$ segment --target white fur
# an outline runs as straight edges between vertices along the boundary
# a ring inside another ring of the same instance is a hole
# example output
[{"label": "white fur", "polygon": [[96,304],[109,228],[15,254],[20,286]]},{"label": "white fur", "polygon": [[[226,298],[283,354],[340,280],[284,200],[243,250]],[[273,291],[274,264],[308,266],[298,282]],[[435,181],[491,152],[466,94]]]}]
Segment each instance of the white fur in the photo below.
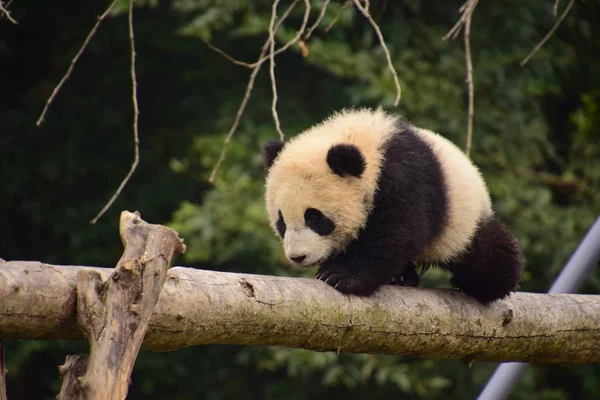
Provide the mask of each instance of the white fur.
[{"label": "white fur", "polygon": [[[271,224],[274,229],[280,210],[288,227],[284,241],[284,247],[287,256],[307,255],[305,265],[338,251],[343,250],[365,224],[372,207],[382,160],[381,149],[396,129],[397,119],[386,115],[381,109],[374,111],[364,110],[343,110],[319,124],[296,136],[288,142],[271,167],[266,180],[266,205]],[[360,178],[349,176],[341,177],[332,173],[326,161],[327,153],[332,144],[353,144],[359,148],[367,163],[365,171]],[[316,208],[335,222],[336,227],[332,234],[326,237],[320,237],[305,226],[304,213],[308,207]]]},{"label": "white fur", "polygon": [[[288,258],[307,255],[301,265],[312,265],[334,253],[343,250],[365,224],[371,211],[383,160],[382,150],[392,135],[397,131],[398,119],[379,110],[362,110],[345,110],[335,114],[323,122],[298,135],[287,143],[271,167],[266,180],[266,204],[271,226],[275,229],[279,211],[283,214],[287,229],[284,238],[284,250]],[[478,170],[458,147],[438,134],[423,129],[415,128],[417,135],[431,146],[441,165],[447,188],[448,207],[447,212],[447,223],[441,233],[416,260],[426,262],[447,261],[459,255],[469,243],[481,218],[492,214],[490,198],[484,182]],[[353,144],[359,148],[367,163],[364,173],[358,178],[350,176],[341,177],[332,173],[326,161],[327,152],[332,145],[341,143]],[[305,226],[304,213],[308,207],[317,209],[335,222],[336,227],[331,235],[322,237]]]},{"label": "white fur", "polygon": [[481,174],[460,148],[440,135],[425,129],[415,128],[416,134],[432,148],[440,163],[447,190],[447,221],[440,235],[423,251],[418,260],[428,262],[444,262],[449,261],[459,255],[470,243],[480,220],[493,214],[489,194]]}]

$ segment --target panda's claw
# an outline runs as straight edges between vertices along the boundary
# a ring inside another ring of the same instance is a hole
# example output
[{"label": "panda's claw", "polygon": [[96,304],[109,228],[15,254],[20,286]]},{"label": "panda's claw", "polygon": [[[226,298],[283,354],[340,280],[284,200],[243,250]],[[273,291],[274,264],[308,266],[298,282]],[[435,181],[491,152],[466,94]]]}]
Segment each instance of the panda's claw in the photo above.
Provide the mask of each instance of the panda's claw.
[{"label": "panda's claw", "polygon": [[358,274],[346,269],[322,269],[324,270],[319,270],[315,277],[323,281],[330,286],[343,293],[347,294],[362,295],[364,296],[369,295],[377,289],[377,286],[373,285],[370,279],[366,279],[363,275]]}]

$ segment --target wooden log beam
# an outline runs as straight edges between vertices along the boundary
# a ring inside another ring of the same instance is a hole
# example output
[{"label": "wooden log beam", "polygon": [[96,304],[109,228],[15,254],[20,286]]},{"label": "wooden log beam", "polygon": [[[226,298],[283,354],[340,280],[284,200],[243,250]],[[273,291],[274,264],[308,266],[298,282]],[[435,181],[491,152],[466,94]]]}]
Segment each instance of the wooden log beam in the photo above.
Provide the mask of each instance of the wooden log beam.
[{"label": "wooden log beam", "polygon": [[[169,270],[166,281],[150,321],[143,345],[154,351],[168,351],[190,346],[207,344],[278,345],[321,351],[407,355],[473,361],[521,361],[543,363],[600,363],[600,295],[518,293],[486,307],[458,291],[383,286],[374,296],[366,298],[343,295],[319,280],[219,272],[176,267]],[[12,261],[0,265],[0,338],[41,339],[78,339],[84,337],[77,325],[75,301],[78,271],[93,269],[89,267],[47,265],[37,262]],[[105,279],[113,270],[93,268]]]}]

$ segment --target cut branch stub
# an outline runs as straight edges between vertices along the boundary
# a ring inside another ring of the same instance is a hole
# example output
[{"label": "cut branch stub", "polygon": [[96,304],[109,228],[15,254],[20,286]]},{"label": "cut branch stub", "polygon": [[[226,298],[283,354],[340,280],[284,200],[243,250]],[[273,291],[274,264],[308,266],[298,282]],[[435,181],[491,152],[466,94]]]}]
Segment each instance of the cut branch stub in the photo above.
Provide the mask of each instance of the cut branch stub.
[{"label": "cut branch stub", "polygon": [[[90,354],[85,375],[75,380],[70,383],[79,385],[83,398],[124,399],[127,394],[130,376],[134,363],[147,330],[149,321],[166,278],[167,270],[175,253],[185,253],[185,246],[174,230],[163,226],[148,224],[140,218],[138,213],[122,212],[120,222],[120,235],[125,247],[124,253],[114,271],[105,282],[97,271],[85,270],[79,271],[77,275],[77,319],[80,327],[90,342]],[[64,375],[68,374],[68,359],[61,371]]]}]

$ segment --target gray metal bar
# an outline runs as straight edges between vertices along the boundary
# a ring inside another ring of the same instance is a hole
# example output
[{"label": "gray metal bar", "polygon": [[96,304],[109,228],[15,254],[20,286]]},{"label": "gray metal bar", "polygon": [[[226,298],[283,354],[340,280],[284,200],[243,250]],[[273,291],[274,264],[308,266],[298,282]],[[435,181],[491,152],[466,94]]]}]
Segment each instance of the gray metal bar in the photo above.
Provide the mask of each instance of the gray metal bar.
[{"label": "gray metal bar", "polygon": [[[595,265],[600,259],[600,215],[598,217],[585,236],[551,287],[548,293],[572,293],[577,291],[583,282],[592,270]],[[476,400],[503,400],[507,398],[518,381],[522,373],[527,367],[529,363],[503,363],[498,367]]]}]

